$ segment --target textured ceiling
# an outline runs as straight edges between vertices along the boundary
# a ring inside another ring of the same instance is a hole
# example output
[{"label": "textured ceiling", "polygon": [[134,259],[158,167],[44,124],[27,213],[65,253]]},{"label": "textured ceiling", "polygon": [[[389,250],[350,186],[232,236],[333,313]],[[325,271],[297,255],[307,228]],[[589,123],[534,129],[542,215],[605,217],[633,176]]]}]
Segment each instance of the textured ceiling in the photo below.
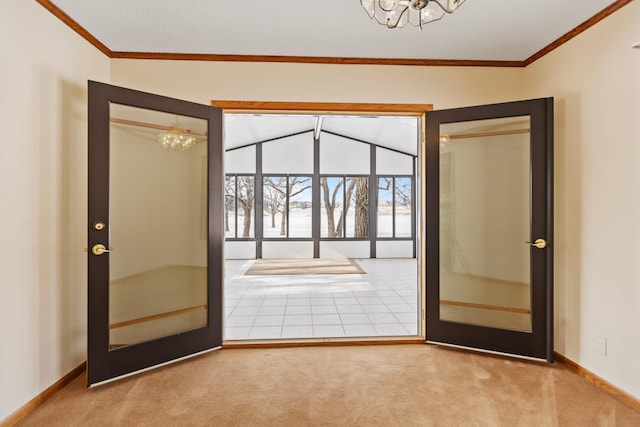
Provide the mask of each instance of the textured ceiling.
[{"label": "textured ceiling", "polygon": [[358,0],[274,0],[249,2],[234,0],[51,0],[54,4],[114,52],[192,53],[199,54],[303,56],[349,58],[388,58],[523,61],[611,4],[614,0],[467,0],[454,14],[445,16],[442,20],[426,25],[422,31],[416,28],[389,29],[370,20]]}]

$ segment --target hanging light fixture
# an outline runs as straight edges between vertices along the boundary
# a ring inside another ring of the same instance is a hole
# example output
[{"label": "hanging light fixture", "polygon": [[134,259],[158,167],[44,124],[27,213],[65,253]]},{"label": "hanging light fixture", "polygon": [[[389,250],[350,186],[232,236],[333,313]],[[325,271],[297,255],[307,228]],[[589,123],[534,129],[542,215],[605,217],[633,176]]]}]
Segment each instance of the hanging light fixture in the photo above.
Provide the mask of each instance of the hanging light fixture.
[{"label": "hanging light fixture", "polygon": [[185,151],[193,147],[196,143],[196,138],[183,129],[174,127],[166,131],[158,134],[158,141],[163,148],[171,150],[180,150]]},{"label": "hanging light fixture", "polygon": [[445,13],[450,14],[454,12],[465,0],[361,0],[361,4],[371,19],[375,19],[380,24],[385,25],[389,28],[394,28],[403,27],[408,24],[422,29],[423,25],[441,19]]},{"label": "hanging light fixture", "polygon": [[170,150],[180,150],[185,151],[194,147],[197,141],[192,131],[180,127],[177,117],[176,119],[175,125],[169,128],[165,131],[158,134],[158,143],[164,148]]}]

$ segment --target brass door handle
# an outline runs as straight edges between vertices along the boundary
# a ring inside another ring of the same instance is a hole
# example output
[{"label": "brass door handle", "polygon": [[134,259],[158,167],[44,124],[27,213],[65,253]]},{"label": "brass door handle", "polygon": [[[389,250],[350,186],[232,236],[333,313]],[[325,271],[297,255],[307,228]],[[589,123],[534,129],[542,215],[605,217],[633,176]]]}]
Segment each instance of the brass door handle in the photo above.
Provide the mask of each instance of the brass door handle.
[{"label": "brass door handle", "polygon": [[93,254],[98,256],[103,254],[106,253],[111,252],[114,250],[113,248],[107,249],[105,245],[99,243],[94,245],[91,250]]},{"label": "brass door handle", "polygon": [[535,242],[529,242],[531,241],[524,242],[530,244],[531,246],[535,246],[536,248],[543,249],[547,246],[547,242],[543,239],[539,239],[535,240]]}]

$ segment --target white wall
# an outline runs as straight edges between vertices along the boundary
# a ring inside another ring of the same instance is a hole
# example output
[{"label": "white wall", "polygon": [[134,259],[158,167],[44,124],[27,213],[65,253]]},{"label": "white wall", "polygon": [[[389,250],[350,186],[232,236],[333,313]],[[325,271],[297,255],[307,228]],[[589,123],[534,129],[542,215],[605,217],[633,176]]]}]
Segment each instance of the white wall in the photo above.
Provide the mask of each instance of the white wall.
[{"label": "white wall", "polygon": [[370,172],[370,145],[354,141],[347,138],[326,133],[321,133],[320,138],[320,154],[319,156],[320,174],[333,174],[340,175],[344,174],[363,175],[368,175]]},{"label": "white wall", "polygon": [[252,260],[256,258],[256,241],[225,241],[224,252],[225,259],[250,259]]},{"label": "white wall", "polygon": [[252,174],[256,172],[256,146],[250,146],[243,148],[225,152],[224,163],[225,173]]},{"label": "white wall", "polygon": [[381,148],[377,147],[376,150],[376,175],[413,175],[413,170],[414,159],[412,156],[406,155]]},{"label": "white wall", "polygon": [[302,134],[283,138],[262,144],[262,172],[265,174],[313,174],[314,166],[314,154],[313,133],[309,132]]},{"label": "white wall", "polygon": [[319,248],[321,258],[370,258],[370,241],[321,241]]},{"label": "white wall", "polygon": [[262,246],[262,257],[265,259],[276,259],[299,258],[313,258],[313,242],[309,241],[263,241]]},{"label": "white wall", "polygon": [[[555,215],[556,341],[556,350],[640,399],[640,340],[638,334],[640,319],[640,198],[638,191],[640,175],[640,50],[630,48],[632,44],[640,40],[640,2],[632,2],[592,28],[525,69],[526,97],[555,96]],[[606,357],[595,352],[595,340],[598,335],[608,337],[608,353]]]},{"label": "white wall", "polygon": [[109,81],[109,61],[105,56],[34,1],[0,1],[0,51],[3,55],[0,70],[0,127],[4,136],[0,147],[0,331],[0,422],[86,359],[86,254],[82,249],[86,247],[87,137],[87,79]]}]

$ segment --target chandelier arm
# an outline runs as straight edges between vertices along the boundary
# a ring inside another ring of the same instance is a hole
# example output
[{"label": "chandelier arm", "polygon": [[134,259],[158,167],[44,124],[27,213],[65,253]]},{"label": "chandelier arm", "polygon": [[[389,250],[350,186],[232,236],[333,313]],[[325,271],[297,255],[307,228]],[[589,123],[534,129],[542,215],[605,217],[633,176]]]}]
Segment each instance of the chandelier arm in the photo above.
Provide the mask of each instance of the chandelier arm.
[{"label": "chandelier arm", "polygon": [[390,25],[390,20],[388,17],[387,22],[387,27],[391,29],[396,28],[399,24],[399,23],[403,16],[409,9],[409,8],[407,5],[404,10],[401,12],[396,21],[393,25]]},{"label": "chandelier arm", "polygon": [[382,10],[386,12],[391,12],[394,10],[392,9],[385,9],[382,4],[382,0],[378,0],[378,7]]},{"label": "chandelier arm", "polygon": [[454,9],[450,9],[443,5],[440,0],[428,0],[435,3],[445,12],[449,14],[452,14],[458,8]]}]

